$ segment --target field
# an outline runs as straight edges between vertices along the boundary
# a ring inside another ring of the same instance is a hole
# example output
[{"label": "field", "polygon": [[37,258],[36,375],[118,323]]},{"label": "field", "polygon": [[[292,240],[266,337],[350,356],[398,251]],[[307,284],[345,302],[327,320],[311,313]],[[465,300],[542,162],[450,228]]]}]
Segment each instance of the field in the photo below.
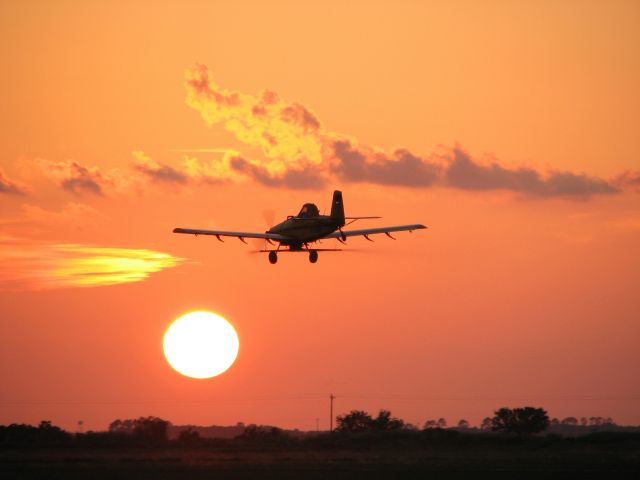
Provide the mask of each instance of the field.
[{"label": "field", "polygon": [[280,447],[267,449],[245,448],[223,449],[181,447],[177,446],[150,449],[132,448],[7,448],[0,450],[0,477],[4,479],[119,479],[232,479],[255,478],[266,479],[377,478],[430,478],[467,478],[472,474],[490,474],[497,477],[539,478],[564,477],[568,474],[629,475],[640,470],[640,451],[637,441],[607,442],[590,444],[567,442],[503,445],[426,445],[403,448],[394,447],[320,448]]}]

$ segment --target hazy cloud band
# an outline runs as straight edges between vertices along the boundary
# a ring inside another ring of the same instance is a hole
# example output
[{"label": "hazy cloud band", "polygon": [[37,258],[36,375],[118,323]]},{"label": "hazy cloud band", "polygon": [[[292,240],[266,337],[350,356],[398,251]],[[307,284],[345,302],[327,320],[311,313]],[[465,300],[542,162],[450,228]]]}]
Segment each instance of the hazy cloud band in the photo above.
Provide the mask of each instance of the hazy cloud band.
[{"label": "hazy cloud band", "polygon": [[0,240],[0,290],[40,290],[71,287],[90,287],[111,285],[141,281],[147,278],[153,273],[179,265],[184,259],[165,253],[151,250],[93,246],[77,244],[46,244],[30,243],[26,239],[6,238]]}]

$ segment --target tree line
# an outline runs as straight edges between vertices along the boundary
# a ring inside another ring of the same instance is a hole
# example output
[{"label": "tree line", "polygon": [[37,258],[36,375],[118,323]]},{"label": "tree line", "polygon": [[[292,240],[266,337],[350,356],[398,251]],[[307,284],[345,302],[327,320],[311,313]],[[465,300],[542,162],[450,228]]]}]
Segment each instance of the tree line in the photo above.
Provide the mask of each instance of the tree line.
[{"label": "tree line", "polygon": [[[512,409],[504,407],[496,411],[493,417],[486,417],[480,429],[498,432],[520,434],[533,434],[541,432],[547,429],[551,422],[545,410],[541,408],[530,407],[516,408]],[[399,418],[392,417],[391,412],[382,409],[375,418],[364,411],[352,410],[349,414],[338,416],[336,431],[343,433],[353,433],[371,431],[383,431],[405,429],[415,429],[415,426],[409,425]],[[436,420],[426,420],[423,429],[443,429],[447,427],[447,422],[443,417]],[[463,419],[458,422],[458,429],[470,429],[469,421]]]},{"label": "tree line", "polygon": [[274,426],[252,425],[244,427],[241,433],[232,439],[204,438],[195,426],[182,429],[176,438],[169,440],[170,421],[152,416],[112,421],[107,431],[79,433],[69,433],[47,421],[43,421],[37,426],[21,424],[0,425],[0,446],[26,446],[35,445],[48,446],[57,445],[112,447],[122,446],[153,447],[172,445],[191,447],[208,445],[212,446],[290,444],[307,440],[325,446],[340,445],[352,438],[370,439],[397,438],[403,435],[407,438],[450,439],[462,435],[487,436],[482,434],[494,433],[508,436],[529,437],[546,431],[551,427],[562,425],[568,427],[599,427],[616,425],[611,418],[594,417],[579,419],[567,416],[564,420],[550,419],[545,409],[533,407],[511,408],[504,407],[495,411],[493,417],[486,417],[481,423],[479,428],[471,427],[467,420],[461,419],[455,426],[447,427],[446,419],[427,420],[421,428],[394,417],[390,411],[381,409],[375,417],[362,410],[354,410],[336,417],[336,429],[332,432],[311,432],[287,431]]}]

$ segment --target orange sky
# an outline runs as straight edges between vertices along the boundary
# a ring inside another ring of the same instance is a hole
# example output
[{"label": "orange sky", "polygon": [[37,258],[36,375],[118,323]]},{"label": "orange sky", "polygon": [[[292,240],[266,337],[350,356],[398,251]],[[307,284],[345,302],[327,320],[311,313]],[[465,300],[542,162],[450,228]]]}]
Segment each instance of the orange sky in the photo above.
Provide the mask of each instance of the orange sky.
[{"label": "orange sky", "polygon": [[[638,370],[640,255],[640,91],[640,9],[637,2],[474,2],[136,2],[0,2],[0,322],[0,423],[52,421],[67,428],[103,429],[114,419],[156,414],[178,424],[262,423],[304,429],[328,426],[328,394],[336,394],[336,411],[385,409],[420,426],[428,417],[477,422],[501,406],[542,405],[553,416],[611,416],[620,423],[640,424]],[[175,226],[265,231],[264,216],[285,217],[310,200],[326,211],[335,188],[343,189],[347,215],[383,215],[359,227],[423,222],[431,229],[389,238],[349,239],[349,253],[323,253],[315,266],[302,255],[282,255],[276,267],[238,241],[171,235]],[[172,320],[192,309],[209,309],[226,317],[238,329],[241,353],[225,374],[209,380],[192,380],[175,373],[162,357],[162,335]]]}]

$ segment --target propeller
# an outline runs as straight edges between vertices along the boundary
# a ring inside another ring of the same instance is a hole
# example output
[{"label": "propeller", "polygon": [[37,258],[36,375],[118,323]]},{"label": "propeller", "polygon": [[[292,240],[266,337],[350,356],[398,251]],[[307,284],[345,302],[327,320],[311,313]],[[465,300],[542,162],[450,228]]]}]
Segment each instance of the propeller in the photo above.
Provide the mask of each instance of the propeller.
[{"label": "propeller", "polygon": [[262,215],[266,225],[269,228],[273,226],[275,222],[275,215],[276,213],[274,209],[266,209],[262,211]]},{"label": "propeller", "polygon": [[[276,213],[274,209],[265,209],[261,213],[266,226],[265,230],[269,229],[274,225],[275,221],[275,217]],[[250,253],[255,253],[274,245],[270,245],[267,240],[257,239],[250,239],[251,245],[255,250]]]}]

